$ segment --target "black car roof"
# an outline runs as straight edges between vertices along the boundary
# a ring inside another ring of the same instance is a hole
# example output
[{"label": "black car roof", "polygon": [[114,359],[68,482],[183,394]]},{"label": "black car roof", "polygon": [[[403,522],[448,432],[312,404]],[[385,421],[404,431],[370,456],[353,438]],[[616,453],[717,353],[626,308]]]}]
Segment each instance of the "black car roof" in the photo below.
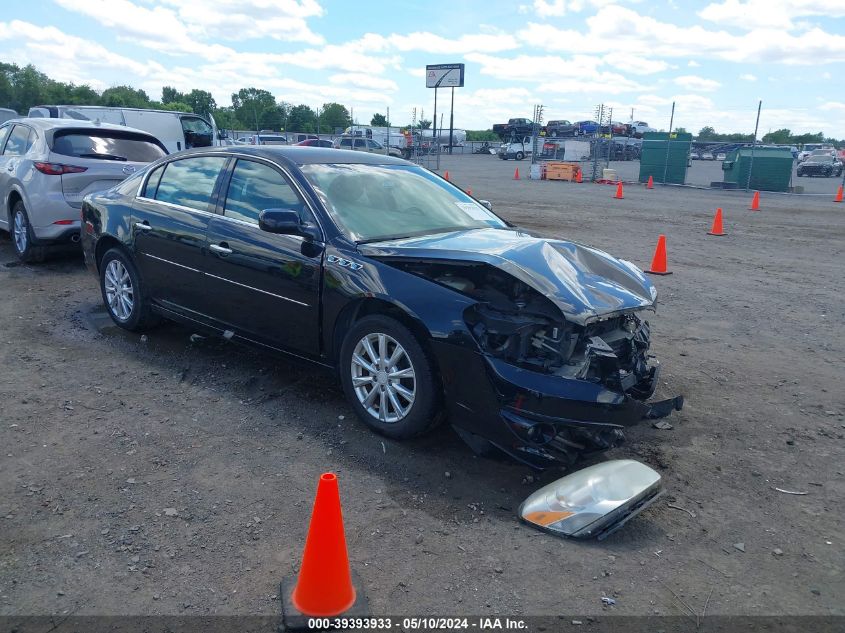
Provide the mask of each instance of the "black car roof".
[{"label": "black car roof", "polygon": [[396,165],[411,164],[404,160],[389,156],[360,151],[346,150],[310,146],[224,146],[197,148],[181,152],[180,155],[211,152],[237,156],[252,156],[261,157],[272,160],[284,159],[296,165],[319,164],[349,164]]}]

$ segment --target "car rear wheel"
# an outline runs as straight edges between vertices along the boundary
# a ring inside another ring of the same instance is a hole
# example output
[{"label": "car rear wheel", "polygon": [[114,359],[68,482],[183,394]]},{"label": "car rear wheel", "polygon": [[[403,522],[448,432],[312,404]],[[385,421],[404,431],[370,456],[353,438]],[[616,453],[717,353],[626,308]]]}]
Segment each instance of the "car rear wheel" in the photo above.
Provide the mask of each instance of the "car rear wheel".
[{"label": "car rear wheel", "polygon": [[155,325],[159,318],[152,312],[151,303],[145,292],[136,267],[129,257],[121,249],[113,248],[106,252],[99,265],[102,297],[111,318],[119,326],[130,331],[143,331]]},{"label": "car rear wheel", "polygon": [[415,337],[407,328],[394,319],[379,315],[364,317],[352,327],[345,338],[341,349],[340,366],[342,384],[346,395],[357,414],[366,424],[379,433],[394,439],[407,439],[418,435],[433,427],[441,418],[439,386],[432,372],[431,362]]},{"label": "car rear wheel", "polygon": [[11,227],[10,231],[15,252],[20,260],[27,263],[34,263],[43,261],[45,256],[45,248],[35,245],[33,235],[28,216],[24,203],[19,200],[15,204],[12,210],[11,219],[10,223]]}]

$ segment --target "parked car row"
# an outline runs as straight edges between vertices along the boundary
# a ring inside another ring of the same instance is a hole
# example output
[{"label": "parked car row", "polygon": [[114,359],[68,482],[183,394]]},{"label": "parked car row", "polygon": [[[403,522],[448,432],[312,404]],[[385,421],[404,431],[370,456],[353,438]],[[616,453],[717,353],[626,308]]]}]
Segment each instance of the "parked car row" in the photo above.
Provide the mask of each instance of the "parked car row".
[{"label": "parked car row", "polygon": [[[543,126],[537,126],[536,133],[547,138],[560,138],[597,135],[616,136],[625,136],[637,138],[642,138],[644,133],[657,131],[643,121],[632,121],[628,123],[612,122],[604,126],[593,120],[578,121],[573,123],[568,120],[550,120]],[[511,141],[535,134],[535,125],[531,119],[523,118],[512,118],[505,124],[493,124],[492,131],[503,141]]]}]

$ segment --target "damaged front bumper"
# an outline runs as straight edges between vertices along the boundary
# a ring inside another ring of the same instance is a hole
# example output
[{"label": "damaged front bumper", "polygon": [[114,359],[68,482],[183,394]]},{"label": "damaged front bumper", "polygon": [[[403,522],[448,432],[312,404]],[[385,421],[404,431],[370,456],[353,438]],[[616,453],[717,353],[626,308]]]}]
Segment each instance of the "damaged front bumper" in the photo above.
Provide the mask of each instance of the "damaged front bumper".
[{"label": "damaged front bumper", "polygon": [[[573,377],[545,374],[519,367],[492,356],[453,347],[449,353],[444,376],[452,422],[461,437],[474,449],[480,451],[489,444],[533,467],[544,468],[556,465],[572,465],[582,456],[616,447],[624,441],[624,429],[646,419],[662,418],[683,408],[683,396],[652,402],[646,401],[653,393],[659,380],[660,366],[653,360],[645,375],[628,393],[615,390],[602,383]],[[456,374],[478,376],[477,381],[448,380],[451,372]]]}]

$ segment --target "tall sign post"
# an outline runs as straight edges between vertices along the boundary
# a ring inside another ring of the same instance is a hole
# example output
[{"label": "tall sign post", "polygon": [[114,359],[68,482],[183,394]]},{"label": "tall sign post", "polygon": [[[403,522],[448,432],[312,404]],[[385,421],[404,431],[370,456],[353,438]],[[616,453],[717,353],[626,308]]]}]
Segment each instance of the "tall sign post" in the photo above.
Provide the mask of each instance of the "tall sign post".
[{"label": "tall sign post", "polygon": [[465,65],[461,63],[453,64],[439,64],[426,66],[426,87],[435,89],[434,108],[435,108],[433,124],[433,142],[439,144],[437,132],[437,90],[441,87],[451,87],[450,135],[449,133],[449,152],[452,153],[453,138],[454,132],[454,87],[464,87],[464,79]]}]

